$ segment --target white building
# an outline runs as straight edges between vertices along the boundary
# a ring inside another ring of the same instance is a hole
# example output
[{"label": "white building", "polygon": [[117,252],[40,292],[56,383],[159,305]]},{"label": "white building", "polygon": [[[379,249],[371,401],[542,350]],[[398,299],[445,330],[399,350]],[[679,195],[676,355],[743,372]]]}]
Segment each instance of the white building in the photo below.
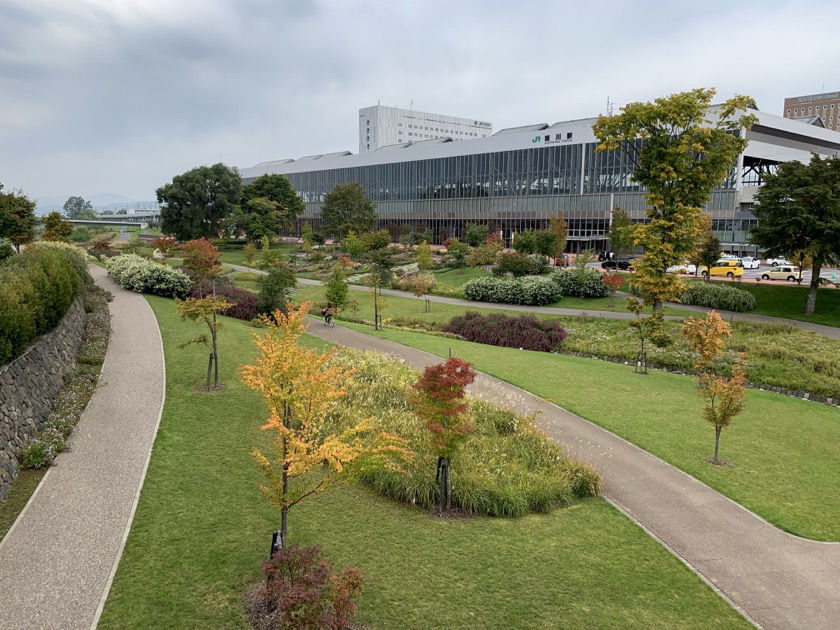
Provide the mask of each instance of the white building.
[{"label": "white building", "polygon": [[489,137],[493,134],[492,123],[475,119],[450,116],[377,105],[359,110],[359,155],[375,151],[383,146],[412,143],[430,139],[449,138],[456,140],[465,140]]}]

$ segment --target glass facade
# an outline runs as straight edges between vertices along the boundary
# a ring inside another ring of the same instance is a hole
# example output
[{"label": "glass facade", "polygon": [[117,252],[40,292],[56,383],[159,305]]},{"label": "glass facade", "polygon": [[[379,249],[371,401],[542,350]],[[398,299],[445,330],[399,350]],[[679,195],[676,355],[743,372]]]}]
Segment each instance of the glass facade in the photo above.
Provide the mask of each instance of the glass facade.
[{"label": "glass facade", "polygon": [[[285,173],[306,204],[303,220],[319,225],[320,205],[336,185],[359,182],[377,206],[381,225],[394,233],[419,232],[430,228],[439,240],[460,235],[467,222],[487,224],[492,231],[501,231],[506,242],[514,232],[545,228],[550,215],[561,213],[569,225],[568,248],[572,253],[584,249],[605,249],[612,208],[625,208],[634,220],[644,220],[645,206],[643,191],[631,178],[632,163],[629,155],[619,151],[595,153],[595,143],[566,143],[532,148],[348,167]],[[716,221],[734,221],[736,173],[735,168],[714,193],[706,209]],[[721,223],[731,237],[734,230]],[[245,177],[243,182],[253,181],[254,177]]]}]

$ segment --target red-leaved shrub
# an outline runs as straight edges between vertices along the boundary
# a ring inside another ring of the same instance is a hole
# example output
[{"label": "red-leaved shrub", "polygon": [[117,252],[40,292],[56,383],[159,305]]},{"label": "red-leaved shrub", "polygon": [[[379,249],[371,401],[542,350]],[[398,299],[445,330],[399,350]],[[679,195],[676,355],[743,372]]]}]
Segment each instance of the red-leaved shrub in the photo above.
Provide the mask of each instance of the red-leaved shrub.
[{"label": "red-leaved shrub", "polygon": [[321,557],[321,551],[317,546],[303,547],[292,545],[286,548],[278,550],[271,559],[265,561],[262,567],[266,579],[253,594],[247,605],[250,620],[255,628],[294,630],[340,630],[350,627],[350,622],[357,609],[356,600],[362,591],[363,577],[360,569],[349,567],[340,574],[333,574],[331,564]]},{"label": "red-leaved shrub", "polygon": [[453,317],[444,327],[442,331],[459,335],[470,341],[498,346],[550,352],[562,343],[568,334],[556,321],[541,321],[533,315],[521,315],[517,317],[511,317],[498,313],[485,316],[475,312],[468,311],[462,316]]},{"label": "red-leaved shrub", "polygon": [[[231,302],[232,306],[220,314],[247,321],[249,321],[257,317],[259,313],[257,307],[258,295],[248,290],[237,287],[229,282],[217,279],[215,282],[215,294]],[[201,296],[198,285],[194,284],[190,291],[189,297],[196,298]],[[209,292],[205,284],[204,294],[205,298]]]}]

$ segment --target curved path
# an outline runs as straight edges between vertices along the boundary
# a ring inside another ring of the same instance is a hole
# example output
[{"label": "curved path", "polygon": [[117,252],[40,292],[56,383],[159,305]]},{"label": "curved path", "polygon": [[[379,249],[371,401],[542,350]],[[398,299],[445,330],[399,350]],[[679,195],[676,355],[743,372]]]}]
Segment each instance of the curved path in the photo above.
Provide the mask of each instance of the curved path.
[{"label": "curved path", "polygon": [[[550,314],[566,316],[579,316],[584,314],[596,318],[627,320],[636,319],[635,315],[626,311],[602,311],[583,309],[574,309],[558,307],[533,306],[478,302],[432,295],[427,295],[430,301],[468,307]],[[719,311],[722,317],[729,321],[751,321],[767,323],[781,323],[812,332],[834,339],[840,339],[840,328],[800,321],[757,314]],[[686,305],[679,303],[667,303],[668,306],[698,313],[709,313],[710,308]],[[401,291],[382,288],[382,294],[396,297],[411,298],[411,294]],[[322,281],[298,277],[298,284],[306,286],[322,286]],[[239,265],[228,265],[232,268],[241,271],[255,273],[265,273],[259,270]],[[367,287],[356,285],[349,285],[350,290],[369,291]],[[670,320],[683,320],[682,316],[665,316]],[[627,297],[631,294],[619,294]]]},{"label": "curved path", "polygon": [[[517,409],[539,413],[538,422],[545,432],[574,453],[598,466],[605,479],[604,496],[680,558],[754,623],[768,629],[834,630],[840,626],[840,544],[808,541],[783,532],[704,484],[606,430],[507,383],[481,373],[471,392],[509,406],[511,395],[517,400]],[[441,362],[439,357],[342,327],[327,328],[318,320],[313,320],[308,333],[343,345],[395,355],[418,368]]]},{"label": "curved path", "polygon": [[110,305],[112,333],[99,384],[70,440],[71,450],[59,456],[0,545],[0,627],[5,630],[44,629],[69,630],[95,627],[126,539],[141,488],[163,406],[165,377],[161,340],[155,316],[143,296],[115,286],[100,267],[89,266],[97,283],[115,295]]},{"label": "curved path", "polygon": [[[36,628],[76,629],[96,626],[133,517],[162,409],[165,376],[160,337],[154,315],[142,296],[115,287],[100,268],[91,269],[98,283],[115,293],[111,307],[113,332],[100,383],[71,440],[73,451],[60,455],[56,467],[52,468],[0,546],[0,627],[13,629]],[[506,383],[481,374],[473,392],[504,403],[514,394],[519,409],[538,412],[541,427],[570,450],[599,466],[605,476],[605,496],[683,560],[747,616],[765,628],[835,629],[840,619],[840,544],[809,542],[784,533],[703,484],[609,432]],[[418,368],[441,361],[438,357],[340,327],[330,329],[315,323],[308,332],[340,344],[395,354]]]}]

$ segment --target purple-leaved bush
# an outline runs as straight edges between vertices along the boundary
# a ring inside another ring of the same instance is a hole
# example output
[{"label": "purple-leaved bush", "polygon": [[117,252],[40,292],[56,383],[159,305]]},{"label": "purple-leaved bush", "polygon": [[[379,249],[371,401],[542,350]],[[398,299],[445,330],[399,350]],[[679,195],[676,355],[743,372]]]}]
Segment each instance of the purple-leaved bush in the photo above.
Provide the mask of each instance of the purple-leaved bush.
[{"label": "purple-leaved bush", "polygon": [[567,336],[567,332],[555,321],[542,321],[531,315],[521,315],[517,317],[511,317],[498,313],[485,316],[475,312],[468,311],[462,316],[456,316],[447,323],[443,331],[461,336],[470,341],[491,345],[549,352],[557,348]]}]

